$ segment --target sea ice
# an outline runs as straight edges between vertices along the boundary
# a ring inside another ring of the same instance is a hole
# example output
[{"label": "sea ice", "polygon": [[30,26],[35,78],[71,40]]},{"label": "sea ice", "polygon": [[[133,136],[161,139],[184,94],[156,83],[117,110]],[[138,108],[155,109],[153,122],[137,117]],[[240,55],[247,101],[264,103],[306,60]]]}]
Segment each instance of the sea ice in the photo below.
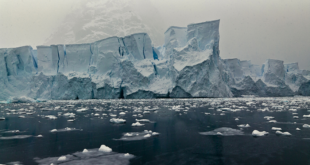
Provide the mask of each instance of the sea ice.
[{"label": "sea ice", "polygon": [[58,119],[57,118],[57,117],[53,115],[47,115],[44,117],[52,120]]},{"label": "sea ice", "polygon": [[142,126],[145,125],[138,122],[134,123],[132,123],[132,126]]},{"label": "sea ice", "polygon": [[13,136],[1,137],[0,135],[0,140],[5,140],[18,139],[23,139],[33,137],[30,135],[15,135],[17,136]]},{"label": "sea ice", "polygon": [[310,125],[308,124],[304,124],[303,127],[306,128],[310,128]]},{"label": "sea ice", "polygon": [[269,134],[269,133],[265,131],[261,131],[261,132],[257,130],[253,130],[252,135],[255,136],[263,136]]},{"label": "sea ice", "polygon": [[88,108],[81,108],[75,111],[79,112],[83,112],[89,110]]},{"label": "sea ice", "polygon": [[65,161],[67,159],[66,156],[62,156],[58,158],[58,161]]},{"label": "sea ice", "polygon": [[151,137],[151,134],[147,134],[143,136],[146,138]]},{"label": "sea ice", "polygon": [[273,127],[270,129],[278,131],[282,130],[282,129],[277,127]]},{"label": "sea ice", "polygon": [[289,136],[292,135],[288,132],[286,132],[276,131],[276,134],[285,135],[285,136]]},{"label": "sea ice", "polygon": [[135,119],[137,123],[138,122],[152,122],[148,119]]},{"label": "sea ice", "polygon": [[156,132],[152,132],[151,130],[148,130],[150,131],[146,130],[142,132],[132,132],[124,133],[123,136],[119,139],[114,139],[117,140],[130,141],[141,140],[149,138],[152,136],[155,136],[160,134]]},{"label": "sea ice", "polygon": [[104,145],[101,145],[99,149],[99,151],[108,152],[112,152],[112,149]]},{"label": "sea ice", "polygon": [[235,129],[226,127],[222,127],[220,128],[214,129],[213,131],[205,132],[200,132],[201,135],[215,135],[228,136],[243,135],[245,134],[240,130]]},{"label": "sea ice", "polygon": [[115,123],[126,123],[126,120],[124,119],[116,118],[112,118],[111,117],[110,122]]},{"label": "sea ice", "polygon": [[247,128],[251,126],[248,124],[241,124],[236,126],[239,126],[237,127],[243,128]]},{"label": "sea ice", "polygon": [[269,116],[265,116],[264,118],[268,120],[273,119],[275,117]]}]

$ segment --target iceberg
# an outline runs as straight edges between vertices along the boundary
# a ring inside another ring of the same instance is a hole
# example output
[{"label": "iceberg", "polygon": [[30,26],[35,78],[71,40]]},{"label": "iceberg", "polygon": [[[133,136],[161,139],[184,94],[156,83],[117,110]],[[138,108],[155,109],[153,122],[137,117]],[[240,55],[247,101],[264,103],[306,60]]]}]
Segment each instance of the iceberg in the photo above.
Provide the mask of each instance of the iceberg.
[{"label": "iceberg", "polygon": [[165,33],[165,44],[155,48],[148,33],[137,33],[121,37],[116,36],[103,39],[91,43],[41,46],[37,46],[37,50],[33,50],[30,46],[26,46],[15,48],[0,48],[0,89],[0,102],[33,102],[43,100],[67,100],[90,99],[137,99],[162,98],[239,97],[246,95],[265,97],[278,97],[299,95],[310,96],[310,71],[300,70],[298,63],[284,64],[282,60],[268,59],[263,65],[255,65],[248,61],[243,61],[239,59],[224,59],[220,58],[219,39],[219,30],[220,20],[216,20],[199,23],[191,24],[186,27],[171,26]]}]

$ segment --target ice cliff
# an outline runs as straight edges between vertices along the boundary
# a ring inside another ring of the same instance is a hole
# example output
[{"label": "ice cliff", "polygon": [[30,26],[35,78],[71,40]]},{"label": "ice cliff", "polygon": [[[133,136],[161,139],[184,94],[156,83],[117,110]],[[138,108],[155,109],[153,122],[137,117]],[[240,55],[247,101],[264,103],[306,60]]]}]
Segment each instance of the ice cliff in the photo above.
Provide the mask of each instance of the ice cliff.
[{"label": "ice cliff", "polygon": [[260,66],[254,65],[249,61],[242,61],[238,59],[221,59],[219,47],[219,20],[191,24],[186,27],[170,27],[165,33],[165,45],[155,48],[148,34],[144,33],[137,33],[123,37],[111,37],[91,43],[43,46],[37,46],[36,51],[29,46],[14,48],[6,48],[0,49],[0,83],[1,89],[0,100],[8,100],[22,96],[37,100],[80,99],[114,99],[123,98],[127,99],[148,98],[179,98],[202,97],[238,97],[244,95],[269,96],[279,96],[310,95],[310,71],[300,70],[297,63],[286,64],[282,61],[270,59]]}]

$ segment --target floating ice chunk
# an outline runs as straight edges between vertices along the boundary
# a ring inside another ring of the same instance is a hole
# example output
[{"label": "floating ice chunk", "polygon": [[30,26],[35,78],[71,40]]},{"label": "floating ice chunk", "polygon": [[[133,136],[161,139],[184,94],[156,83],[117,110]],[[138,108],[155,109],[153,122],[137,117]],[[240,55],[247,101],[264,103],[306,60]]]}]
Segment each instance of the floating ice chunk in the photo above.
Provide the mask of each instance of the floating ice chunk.
[{"label": "floating ice chunk", "polygon": [[143,114],[149,114],[151,112],[149,111],[144,111]]},{"label": "floating ice chunk", "polygon": [[125,157],[129,157],[132,156],[128,153],[124,154]]},{"label": "floating ice chunk", "polygon": [[310,118],[310,115],[303,115],[303,117],[308,118]]},{"label": "floating ice chunk", "polygon": [[147,134],[143,136],[146,138],[151,137],[151,134]]},{"label": "floating ice chunk", "polygon": [[268,120],[273,119],[275,117],[269,116],[265,116],[264,118]]},{"label": "floating ice chunk", "polygon": [[146,130],[142,132],[136,132],[124,133],[122,137],[119,139],[114,139],[117,140],[130,141],[141,140],[151,137],[152,135],[156,136],[154,135],[159,135],[159,133]]},{"label": "floating ice chunk", "polygon": [[240,118],[235,118],[236,121],[240,120],[238,119]]},{"label": "floating ice chunk", "polygon": [[21,115],[22,116],[17,116],[20,118],[25,118],[25,116]]},{"label": "floating ice chunk", "polygon": [[296,109],[289,109],[289,111],[294,111],[294,112],[298,110]]},{"label": "floating ice chunk", "polygon": [[276,123],[278,121],[274,120],[271,120],[268,122],[272,123]]},{"label": "floating ice chunk", "polygon": [[58,158],[58,161],[65,161],[67,159],[66,156],[62,156]]},{"label": "floating ice chunk", "polygon": [[125,115],[127,113],[124,112],[120,112],[119,115]]},{"label": "floating ice chunk", "polygon": [[114,118],[110,119],[110,122],[115,123],[126,123],[126,120],[124,119],[117,118]]},{"label": "floating ice chunk", "polygon": [[73,119],[71,119],[66,121],[70,122],[74,122],[76,120]]},{"label": "floating ice chunk", "polygon": [[261,132],[257,130],[253,130],[252,135],[255,136],[263,136],[269,134],[269,133],[265,131],[261,131]]},{"label": "floating ice chunk", "polygon": [[244,135],[244,133],[240,130],[230,128],[226,127],[220,127],[222,128],[218,128],[212,131],[206,132],[200,132],[201,135],[214,135],[229,136],[240,135]]},{"label": "floating ice chunk", "polygon": [[83,112],[89,110],[88,108],[81,108],[75,111],[79,112]]},{"label": "floating ice chunk", "polygon": [[83,153],[87,153],[88,151],[89,150],[85,149],[81,152]]},{"label": "floating ice chunk", "polygon": [[41,137],[39,138],[43,137],[43,135],[39,135],[36,137]]},{"label": "floating ice chunk", "polygon": [[131,133],[125,133],[124,136],[127,136],[130,137],[134,135]]},{"label": "floating ice chunk", "polygon": [[101,115],[97,113],[95,114],[93,115],[95,116],[99,116]]},{"label": "floating ice chunk", "polygon": [[137,123],[138,122],[152,122],[150,120],[146,119],[142,119],[138,120],[140,119],[135,119]]},{"label": "floating ice chunk", "polygon": [[229,108],[221,108],[222,111],[231,111],[233,109]]},{"label": "floating ice chunk", "polygon": [[118,115],[112,114],[108,114],[112,117],[116,117]]},{"label": "floating ice chunk", "polygon": [[59,129],[54,129],[49,132],[62,132],[75,131],[82,131],[82,129],[80,129],[65,127],[67,128]]},{"label": "floating ice chunk", "polygon": [[273,127],[270,129],[278,131],[282,130],[282,129],[277,127]]},{"label": "floating ice chunk", "polygon": [[134,123],[132,123],[132,126],[142,126],[145,125],[138,122]]},{"label": "floating ice chunk", "polygon": [[297,131],[301,130],[299,129],[301,128],[296,128]]},{"label": "floating ice chunk", "polygon": [[210,113],[205,113],[205,115],[210,115]]},{"label": "floating ice chunk", "polygon": [[34,99],[24,96],[20,96],[22,97],[10,97],[7,101],[7,103],[33,103],[36,101]]},{"label": "floating ice chunk", "polygon": [[298,119],[300,117],[297,116],[293,116],[293,118]]},{"label": "floating ice chunk", "polygon": [[70,118],[74,118],[75,116],[75,114],[73,113],[65,113],[62,115]]},{"label": "floating ice chunk", "polygon": [[71,128],[67,127],[64,129],[69,131],[72,130]]},{"label": "floating ice chunk", "polygon": [[112,149],[104,145],[101,145],[99,149],[99,151],[108,152],[112,152]]},{"label": "floating ice chunk", "polygon": [[23,139],[33,137],[30,135],[15,135],[17,136],[13,136],[1,137],[0,135],[0,140],[5,140],[18,139]]},{"label": "floating ice chunk", "polygon": [[286,132],[276,131],[276,134],[285,135],[285,136],[289,136],[292,135],[288,132]]},{"label": "floating ice chunk", "polygon": [[269,111],[269,108],[267,107],[263,109],[258,109],[258,111],[263,111],[261,112]]},{"label": "floating ice chunk", "polygon": [[2,120],[6,120],[5,119],[4,117],[0,117],[0,121]]},{"label": "floating ice chunk", "polygon": [[248,124],[241,124],[236,126],[239,126],[237,127],[243,128],[247,128],[251,126]]},{"label": "floating ice chunk", "polygon": [[152,132],[153,137],[154,136],[159,135],[159,133],[157,132]]},{"label": "floating ice chunk", "polygon": [[225,113],[221,113],[220,115],[225,115]]},{"label": "floating ice chunk", "polygon": [[53,129],[49,132],[57,132],[57,129]]},{"label": "floating ice chunk", "polygon": [[310,128],[310,125],[306,124],[304,124],[303,127],[306,128]]},{"label": "floating ice chunk", "polygon": [[49,118],[49,119],[53,120],[57,119],[57,117],[53,115],[46,115],[45,118]]},{"label": "floating ice chunk", "polygon": [[59,157],[51,157],[42,159],[36,158],[35,160],[37,164],[44,164],[48,165],[64,163],[63,164],[109,164],[117,165],[130,164],[129,160],[135,157],[133,156],[135,155],[127,154],[122,153],[108,152],[103,152],[98,150],[98,148],[96,149],[89,149],[88,152],[76,152],[72,154],[65,155],[66,157],[66,161],[58,161]]}]

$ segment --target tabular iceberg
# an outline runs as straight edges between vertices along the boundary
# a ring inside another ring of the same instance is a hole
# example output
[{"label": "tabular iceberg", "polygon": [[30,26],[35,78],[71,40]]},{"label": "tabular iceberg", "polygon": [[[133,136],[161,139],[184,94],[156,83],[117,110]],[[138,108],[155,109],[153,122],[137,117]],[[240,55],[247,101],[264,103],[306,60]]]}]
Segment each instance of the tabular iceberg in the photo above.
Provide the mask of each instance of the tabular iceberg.
[{"label": "tabular iceberg", "polygon": [[145,33],[138,33],[123,37],[112,37],[100,40],[92,43],[63,45],[39,46],[34,50],[29,46],[25,46],[16,48],[0,49],[0,83],[1,89],[0,100],[10,100],[14,98],[23,96],[38,100],[79,99],[111,99],[124,98],[128,99],[143,98],[174,98],[207,97],[238,97],[244,95],[269,96],[279,96],[310,95],[310,71],[300,70],[297,63],[286,64],[282,61],[270,59],[265,62],[262,66],[254,65],[249,61],[242,61],[238,59],[222,59],[219,55],[219,20],[191,24],[186,27],[170,27],[165,33],[165,44],[157,48],[153,47],[150,37]]}]

